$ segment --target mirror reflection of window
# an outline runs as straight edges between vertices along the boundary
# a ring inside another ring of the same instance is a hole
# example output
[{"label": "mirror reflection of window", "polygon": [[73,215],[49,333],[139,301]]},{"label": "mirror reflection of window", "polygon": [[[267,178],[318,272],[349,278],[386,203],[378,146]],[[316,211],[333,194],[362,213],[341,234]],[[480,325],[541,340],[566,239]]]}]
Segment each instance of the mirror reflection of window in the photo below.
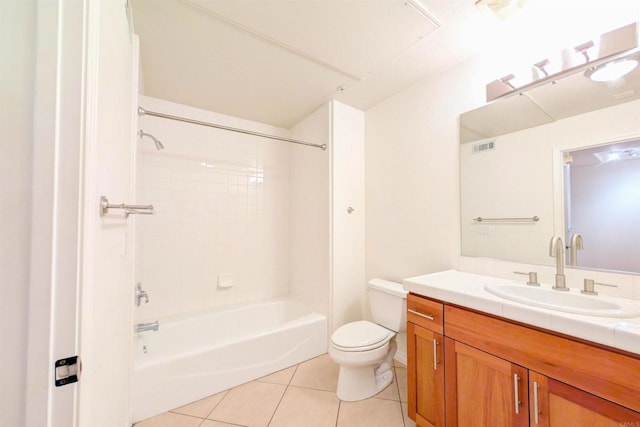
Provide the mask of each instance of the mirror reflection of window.
[{"label": "mirror reflection of window", "polygon": [[[582,267],[635,272],[640,271],[640,139],[573,151],[564,153],[565,183],[565,221],[566,239],[568,248],[567,259],[572,265],[576,261],[571,257],[577,257],[577,266]],[[571,249],[572,237],[577,234],[582,236],[584,250]]]}]

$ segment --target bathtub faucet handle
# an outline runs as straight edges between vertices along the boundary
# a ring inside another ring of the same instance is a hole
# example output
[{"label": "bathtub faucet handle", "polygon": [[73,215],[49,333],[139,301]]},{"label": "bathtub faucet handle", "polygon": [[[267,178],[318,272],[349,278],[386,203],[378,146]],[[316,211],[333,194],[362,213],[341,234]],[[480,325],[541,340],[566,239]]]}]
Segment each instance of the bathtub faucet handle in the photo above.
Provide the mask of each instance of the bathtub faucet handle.
[{"label": "bathtub faucet handle", "polygon": [[144,297],[144,302],[147,303],[149,302],[149,298],[147,292],[141,288],[143,287],[139,281],[137,284],[135,296],[135,300],[136,306],[140,306],[141,305],[141,301]]}]

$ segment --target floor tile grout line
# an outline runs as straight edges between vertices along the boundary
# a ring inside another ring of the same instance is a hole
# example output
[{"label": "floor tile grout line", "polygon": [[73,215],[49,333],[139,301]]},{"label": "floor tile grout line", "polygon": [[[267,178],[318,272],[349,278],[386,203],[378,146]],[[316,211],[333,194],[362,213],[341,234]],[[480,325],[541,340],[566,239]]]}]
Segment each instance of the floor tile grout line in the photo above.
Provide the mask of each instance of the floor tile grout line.
[{"label": "floor tile grout line", "polygon": [[[403,404],[402,397],[400,389],[400,383],[399,385],[397,370],[398,366],[394,366],[394,372],[396,381],[396,385],[398,390],[399,401],[400,407],[400,411],[402,418],[402,422],[404,427],[407,427],[406,421],[405,412]],[[407,369],[404,367],[399,367],[402,368]]]},{"label": "floor tile grout line", "polygon": [[289,380],[287,384],[286,383],[287,387],[292,384],[291,383],[293,379],[294,378],[300,364],[296,364],[294,371]]},{"label": "floor tile grout line", "polygon": [[267,427],[270,426],[281,404],[283,399],[287,392],[289,387],[288,385],[285,385],[285,388],[271,416],[268,423],[267,422]]},{"label": "floor tile grout line", "polygon": [[[279,409],[283,402],[285,396],[288,392],[290,387],[297,389],[323,392],[336,394],[334,390],[329,390],[310,386],[296,385],[292,383],[302,362],[293,366],[294,369],[287,382],[279,382],[280,385],[285,387],[272,413],[266,426],[271,426]],[[400,413],[402,422],[401,426],[408,427],[407,420],[405,414],[404,403],[402,400],[398,378],[398,368],[406,369],[405,367],[392,365],[393,380],[397,394],[397,399],[384,397],[372,396],[368,399],[373,399],[385,401],[396,402],[400,405]],[[223,393],[222,397],[213,407],[205,417],[177,412],[173,410],[167,411],[177,415],[200,419],[198,426],[201,427],[208,420],[212,422],[224,422],[231,426],[246,427],[246,426],[215,419],[210,417],[217,407],[221,404],[223,400],[228,399],[228,393],[236,387],[233,387],[218,393]],[[338,404],[337,411],[335,415],[335,427],[338,427],[342,408],[342,400],[338,399]],[[317,357],[308,360],[319,359],[322,357]],[[263,382],[256,378],[255,382]]]},{"label": "floor tile grout line", "polygon": [[401,403],[402,399],[399,382],[398,380],[397,367],[394,366],[394,377],[398,394],[398,399]]},{"label": "floor tile grout line", "polygon": [[402,402],[400,402],[400,409],[402,417],[403,425],[405,427],[407,427],[405,420],[406,420],[405,415],[404,408]]},{"label": "floor tile grout line", "polygon": [[[171,411],[166,412],[169,413],[171,413],[175,415],[192,418],[201,419],[199,420],[203,420],[206,419],[198,416],[187,414],[180,413]],[[137,423],[143,421],[145,420],[142,420]],[[157,415],[161,415],[163,414],[159,414]]]},{"label": "floor tile grout line", "polygon": [[[200,425],[204,423],[205,420],[220,422],[224,422],[222,421],[213,419],[209,417],[228,395],[229,391],[236,387],[232,387],[206,397],[210,397],[216,394],[221,393],[225,393],[222,397],[207,414],[204,418],[198,416],[176,412],[175,413],[175,409],[179,409],[177,408],[167,411],[167,412],[183,416],[200,419],[201,421]],[[278,403],[275,410],[270,419],[269,424],[270,424],[291,382],[300,364],[296,364],[294,371],[287,383],[288,384],[279,384],[285,386],[285,390]],[[261,379],[256,379],[255,382],[263,382],[259,380]],[[230,424],[232,425],[236,425],[240,427],[244,427],[236,424]],[[264,382],[270,384],[278,384],[274,383]]]},{"label": "floor tile grout line", "polygon": [[291,384],[290,385],[286,387],[292,387],[302,389],[310,390],[319,391],[336,394],[335,390],[331,390],[316,388],[308,386],[304,386]]},{"label": "floor tile grout line", "polygon": [[299,364],[297,364],[291,377],[286,385],[283,393],[271,417],[268,422],[267,427],[272,423],[273,419],[279,408],[281,403],[289,388],[291,382],[296,373],[299,366]]},{"label": "floor tile grout line", "polygon": [[205,419],[209,419],[209,417],[213,412],[220,404],[225,398],[228,394],[231,389],[232,388],[220,392],[220,393],[224,392],[224,394],[222,397],[211,410],[206,416]]}]

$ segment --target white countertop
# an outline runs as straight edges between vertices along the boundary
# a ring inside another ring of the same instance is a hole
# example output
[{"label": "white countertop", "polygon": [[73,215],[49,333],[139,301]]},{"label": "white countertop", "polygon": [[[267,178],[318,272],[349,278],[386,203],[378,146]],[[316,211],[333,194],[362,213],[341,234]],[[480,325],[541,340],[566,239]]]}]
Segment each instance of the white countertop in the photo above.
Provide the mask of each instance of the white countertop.
[{"label": "white countertop", "polygon": [[[514,283],[514,281],[490,276],[461,272],[454,269],[440,272],[409,278],[403,281],[404,289],[410,292],[516,321],[627,351],[640,355],[640,317],[623,319],[582,315],[569,313],[527,305],[499,297],[490,293],[483,288],[488,283]],[[572,288],[569,292],[580,292]],[[551,285],[542,284],[543,288]],[[522,285],[527,286],[523,280]]]}]

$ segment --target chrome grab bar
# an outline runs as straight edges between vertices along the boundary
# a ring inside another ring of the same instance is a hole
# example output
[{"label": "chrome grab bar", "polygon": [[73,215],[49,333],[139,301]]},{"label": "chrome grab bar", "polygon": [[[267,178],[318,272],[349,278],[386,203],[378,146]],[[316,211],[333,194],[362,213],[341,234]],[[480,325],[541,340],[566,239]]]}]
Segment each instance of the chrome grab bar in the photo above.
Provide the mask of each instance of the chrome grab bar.
[{"label": "chrome grab bar", "polygon": [[121,209],[125,210],[125,216],[127,217],[131,214],[149,215],[153,215],[155,213],[153,205],[140,205],[118,204],[110,204],[106,196],[101,196],[100,201],[100,216],[105,216],[109,211],[109,209]]},{"label": "chrome grab bar", "polygon": [[537,222],[541,219],[537,216],[531,217],[516,217],[494,218],[487,218],[479,217],[473,218],[473,221],[478,222],[487,222],[485,221],[494,222]]}]

